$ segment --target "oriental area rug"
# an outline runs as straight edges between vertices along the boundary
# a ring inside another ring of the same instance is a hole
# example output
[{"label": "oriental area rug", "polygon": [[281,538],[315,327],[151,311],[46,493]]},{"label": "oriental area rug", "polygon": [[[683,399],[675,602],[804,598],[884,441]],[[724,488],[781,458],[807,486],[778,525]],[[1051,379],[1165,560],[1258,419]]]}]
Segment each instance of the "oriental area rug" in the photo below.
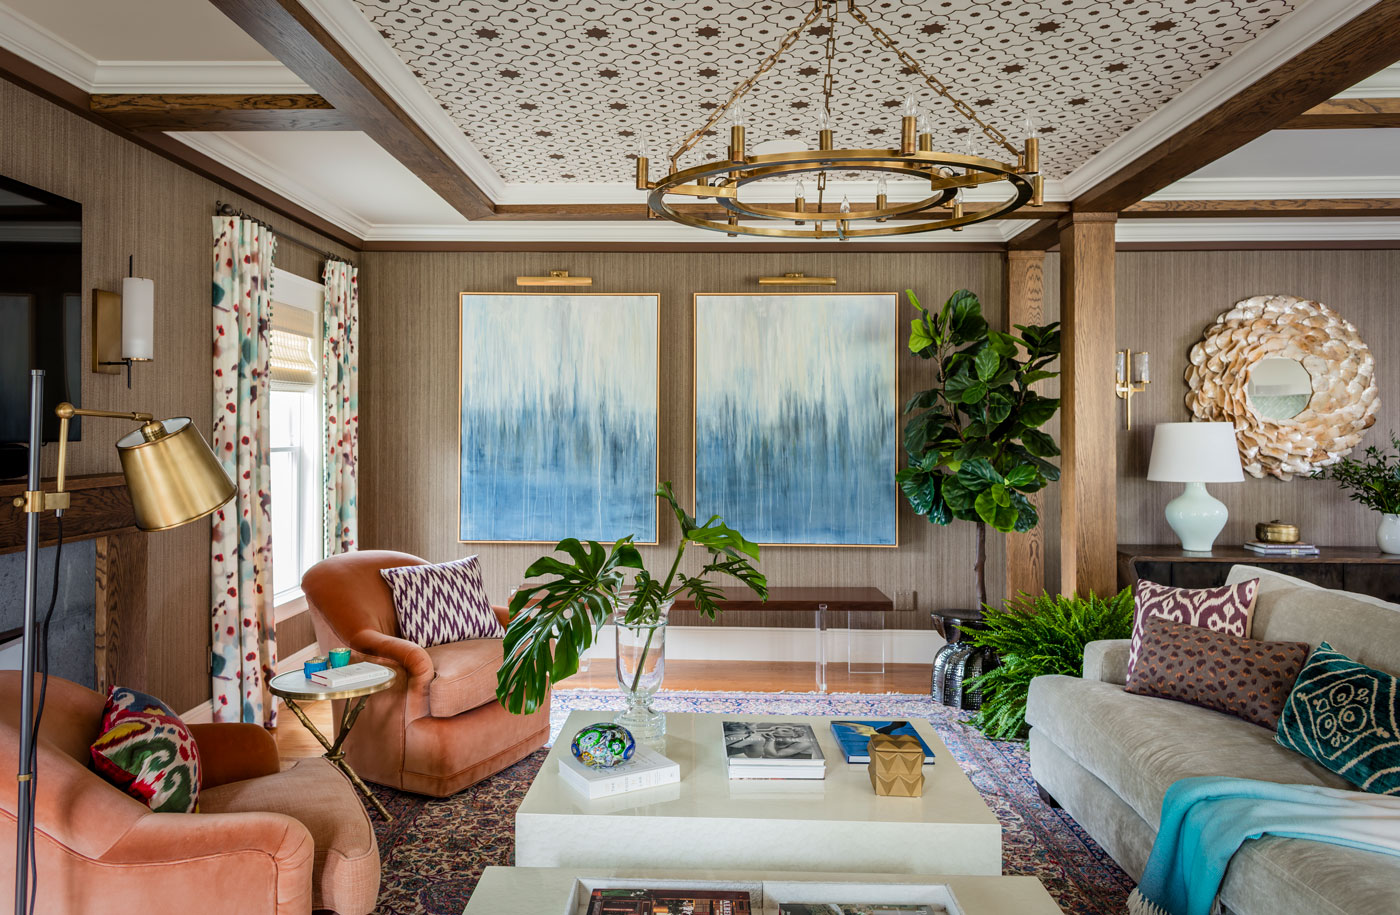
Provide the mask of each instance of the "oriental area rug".
[{"label": "oriental area rug", "polygon": [[[1036,876],[1068,915],[1120,915],[1135,884],[1064,811],[1052,809],[1037,797],[1024,743],[987,740],[965,722],[969,714],[945,707],[926,696],[899,694],[698,692],[661,691],[654,704],[663,711],[756,715],[804,715],[883,719],[914,718],[929,721],[1003,826],[1003,874]],[[484,867],[513,864],[514,813],[544,760],[543,749],[506,770],[450,798],[434,799],[375,786],[376,793],[395,817],[389,824],[372,815],[382,860],[382,885],[377,912],[381,915],[460,915]],[[621,695],[615,690],[556,690],[553,695],[551,740],[571,710],[621,709]]]}]

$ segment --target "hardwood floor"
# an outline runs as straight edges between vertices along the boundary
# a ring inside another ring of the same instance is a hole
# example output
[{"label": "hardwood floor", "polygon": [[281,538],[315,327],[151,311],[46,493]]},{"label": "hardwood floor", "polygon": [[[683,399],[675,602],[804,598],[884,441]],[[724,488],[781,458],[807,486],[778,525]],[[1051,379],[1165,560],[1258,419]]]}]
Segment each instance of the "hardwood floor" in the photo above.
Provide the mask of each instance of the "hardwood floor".
[{"label": "hardwood floor", "polygon": [[[768,692],[809,692],[816,690],[814,666],[806,662],[779,662],[684,660],[668,660],[664,688],[678,690],[714,690]],[[926,694],[930,687],[930,666],[926,664],[887,665],[885,674],[849,674],[844,662],[829,664],[827,675],[827,692],[890,693]],[[283,761],[322,754],[323,748],[285,707],[279,714],[279,726],[274,732]],[[608,689],[617,687],[612,659],[599,659],[590,663],[589,668],[566,681],[566,687]],[[305,704],[307,714],[321,731],[329,737],[333,731],[331,702]]]}]

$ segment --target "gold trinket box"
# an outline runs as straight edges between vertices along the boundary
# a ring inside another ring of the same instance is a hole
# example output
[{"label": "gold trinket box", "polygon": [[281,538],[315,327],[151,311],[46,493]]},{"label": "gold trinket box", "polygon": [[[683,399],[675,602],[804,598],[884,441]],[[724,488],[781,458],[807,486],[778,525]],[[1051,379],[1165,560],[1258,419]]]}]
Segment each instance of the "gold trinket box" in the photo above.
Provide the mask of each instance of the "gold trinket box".
[{"label": "gold trinket box", "polygon": [[1298,526],[1277,520],[1267,522],[1261,522],[1256,525],[1256,539],[1262,542],[1269,543],[1289,544],[1298,542],[1300,538]]}]

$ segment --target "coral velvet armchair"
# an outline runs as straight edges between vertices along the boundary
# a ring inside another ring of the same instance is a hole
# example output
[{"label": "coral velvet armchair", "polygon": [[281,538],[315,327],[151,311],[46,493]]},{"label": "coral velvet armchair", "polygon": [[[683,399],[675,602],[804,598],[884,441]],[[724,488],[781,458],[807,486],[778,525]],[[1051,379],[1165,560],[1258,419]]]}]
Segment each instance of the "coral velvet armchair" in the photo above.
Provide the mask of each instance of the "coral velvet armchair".
[{"label": "coral velvet armchair", "polygon": [[[379,570],[428,563],[404,552],[362,551],[338,554],[312,566],[301,581],[322,652],[339,645],[351,648],[354,660],[368,660],[394,667],[401,674],[393,688],[371,696],[344,744],[347,762],[366,780],[412,792],[441,797],[450,795],[515,763],[543,745],[548,736],[548,704],[532,715],[511,715],[500,705],[495,696],[497,672],[503,659],[502,639],[476,639],[424,648],[400,637],[391,590]],[[504,626],[508,611],[494,608]],[[337,701],[336,721],[342,712]]]},{"label": "coral velvet armchair", "polygon": [[[155,813],[92,771],[89,747],[98,736],[105,697],[80,685],[51,676],[38,742],[36,809],[37,911],[50,915],[169,912],[253,915],[307,915],[314,907],[349,915],[365,915],[374,909],[380,884],[380,862],[373,830],[354,787],[323,758],[302,759],[280,772],[277,748],[269,732],[254,724],[191,724],[201,759],[199,813]],[[0,677],[0,764],[12,771],[18,754],[21,674],[5,670]],[[6,900],[13,896],[17,790],[14,778],[0,778],[0,892]]]}]

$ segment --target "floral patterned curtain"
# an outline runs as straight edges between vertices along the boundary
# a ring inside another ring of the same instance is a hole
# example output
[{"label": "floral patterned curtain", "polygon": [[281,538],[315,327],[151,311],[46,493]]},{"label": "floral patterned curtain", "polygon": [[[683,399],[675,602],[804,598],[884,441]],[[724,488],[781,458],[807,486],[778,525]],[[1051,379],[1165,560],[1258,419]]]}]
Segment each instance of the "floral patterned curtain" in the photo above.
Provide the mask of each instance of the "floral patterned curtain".
[{"label": "floral patterned curtain", "polygon": [[212,597],[212,667],[213,715],[215,722],[245,722],[276,726],[276,706],[266,688],[277,661],[271,582],[270,472],[268,450],[270,427],[268,388],[271,293],[269,286],[276,240],[268,229],[240,217],[214,217],[212,313],[213,339],[213,448],[238,489],[235,499],[213,514],[211,579]]},{"label": "floral patterned curtain", "polygon": [[358,410],[358,268],[340,261],[327,261],[323,273],[325,300],[323,319],[323,360],[326,430],[324,469],[324,518],[325,556],[356,549],[358,532],[357,506]]}]

